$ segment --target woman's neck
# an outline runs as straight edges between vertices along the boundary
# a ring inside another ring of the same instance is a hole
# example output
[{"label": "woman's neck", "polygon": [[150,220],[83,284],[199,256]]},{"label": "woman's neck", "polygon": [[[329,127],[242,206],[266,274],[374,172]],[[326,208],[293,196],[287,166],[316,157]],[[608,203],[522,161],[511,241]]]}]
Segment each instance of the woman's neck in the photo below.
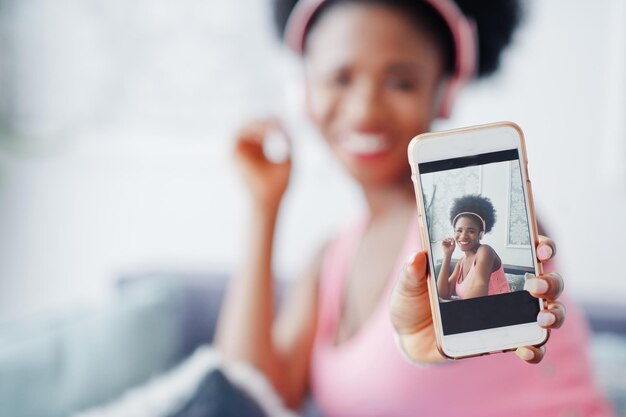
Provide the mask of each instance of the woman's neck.
[{"label": "woman's neck", "polygon": [[409,210],[416,211],[416,206],[413,193],[412,183],[409,179],[408,183],[405,182],[391,186],[387,185],[378,187],[373,186],[369,187],[363,187],[364,194],[370,213],[371,219],[374,220],[385,216],[392,212],[399,210]]},{"label": "woman's neck", "polygon": [[477,253],[478,249],[480,246],[480,244],[477,245],[475,249],[471,249],[466,251],[464,251],[464,253],[466,257],[475,256]]}]

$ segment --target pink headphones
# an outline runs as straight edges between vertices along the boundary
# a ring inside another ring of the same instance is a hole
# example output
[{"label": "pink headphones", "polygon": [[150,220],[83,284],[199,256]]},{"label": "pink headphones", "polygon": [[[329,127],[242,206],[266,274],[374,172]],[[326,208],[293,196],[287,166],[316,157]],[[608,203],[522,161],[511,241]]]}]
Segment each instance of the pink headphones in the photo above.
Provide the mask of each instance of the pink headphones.
[{"label": "pink headphones", "polygon": [[461,212],[456,215],[453,219],[451,225],[452,223],[453,229],[455,225],[457,220],[460,216],[467,215],[472,215],[479,219],[481,221],[483,229],[480,233],[486,233],[486,224],[484,220],[481,216],[476,213],[472,212]]},{"label": "pink headphones", "polygon": [[[475,75],[477,56],[477,39],[475,26],[462,12],[452,0],[420,0],[431,6],[444,20],[450,29],[455,46],[456,53],[455,60],[455,69],[445,88],[439,113],[439,117],[445,118],[449,117],[454,99],[462,87],[468,83]],[[304,51],[305,36],[311,19],[315,13],[327,0],[299,0],[292,11],[288,19],[285,30],[285,42],[291,49],[300,54]]]}]

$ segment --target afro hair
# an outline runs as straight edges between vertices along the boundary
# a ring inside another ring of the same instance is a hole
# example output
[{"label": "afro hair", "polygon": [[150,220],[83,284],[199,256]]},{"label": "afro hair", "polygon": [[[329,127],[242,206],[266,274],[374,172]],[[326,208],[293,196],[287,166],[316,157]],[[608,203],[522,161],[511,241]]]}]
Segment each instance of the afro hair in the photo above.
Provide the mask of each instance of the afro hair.
[{"label": "afro hair", "polygon": [[[494,207],[489,198],[477,195],[466,195],[455,199],[450,210],[450,222],[454,228],[452,223],[457,215],[464,212],[474,213],[479,215],[485,221],[485,233],[489,233],[491,231],[496,220],[496,212]],[[466,215],[467,217],[476,220],[475,216]],[[479,224],[481,231],[482,229],[482,224]],[[460,217],[466,217],[464,214]]]},{"label": "afro hair", "polygon": [[[523,11],[519,0],[453,0],[464,14],[476,24],[478,36],[478,48],[479,54],[477,74],[480,77],[490,75],[498,69],[502,52],[512,41],[513,35],[522,18]],[[441,45],[443,45],[447,71],[453,73],[455,52],[451,35],[442,18],[423,2],[416,0],[329,0],[318,12],[309,25],[314,25],[317,18],[333,4],[348,2],[358,2],[380,4],[396,8],[401,11],[404,15],[412,17],[415,24],[425,28],[430,31]],[[292,10],[298,0],[274,0],[274,19],[279,35],[283,37],[287,21]]]}]

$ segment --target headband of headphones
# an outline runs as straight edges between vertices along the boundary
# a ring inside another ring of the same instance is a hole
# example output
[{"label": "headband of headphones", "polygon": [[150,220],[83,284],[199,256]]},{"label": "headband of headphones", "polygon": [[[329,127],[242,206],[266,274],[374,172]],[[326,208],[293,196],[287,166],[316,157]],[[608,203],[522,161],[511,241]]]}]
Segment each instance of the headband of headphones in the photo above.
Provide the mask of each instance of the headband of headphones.
[{"label": "headband of headphones", "polygon": [[461,216],[466,215],[471,215],[476,217],[481,221],[483,229],[483,232],[487,233],[486,232],[486,224],[484,220],[481,216],[476,213],[472,212],[461,212],[456,215],[452,221],[452,226],[454,227],[458,218]]},{"label": "headband of headphones", "polygon": [[[451,32],[456,52],[455,57],[454,72],[448,81],[444,91],[438,116],[445,118],[449,117],[454,99],[462,87],[468,83],[475,75],[477,62],[477,39],[475,25],[464,16],[462,12],[452,0],[420,0],[429,5],[443,18]],[[291,49],[300,54],[304,52],[305,37],[311,20],[319,8],[330,0],[299,0],[288,18],[285,30],[285,42]]]}]

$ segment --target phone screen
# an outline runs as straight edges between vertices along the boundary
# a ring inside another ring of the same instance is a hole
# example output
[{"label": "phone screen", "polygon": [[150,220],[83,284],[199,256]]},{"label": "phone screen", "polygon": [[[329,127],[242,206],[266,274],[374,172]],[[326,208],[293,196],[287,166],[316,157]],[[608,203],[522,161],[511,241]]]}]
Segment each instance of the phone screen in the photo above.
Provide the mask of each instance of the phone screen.
[{"label": "phone screen", "polygon": [[522,173],[518,148],[428,162],[419,163],[419,178],[423,195],[428,231],[431,273],[437,282],[437,291],[444,335],[448,335],[527,323],[535,322],[540,306],[539,301],[524,290],[525,274],[536,274],[535,252]]}]

